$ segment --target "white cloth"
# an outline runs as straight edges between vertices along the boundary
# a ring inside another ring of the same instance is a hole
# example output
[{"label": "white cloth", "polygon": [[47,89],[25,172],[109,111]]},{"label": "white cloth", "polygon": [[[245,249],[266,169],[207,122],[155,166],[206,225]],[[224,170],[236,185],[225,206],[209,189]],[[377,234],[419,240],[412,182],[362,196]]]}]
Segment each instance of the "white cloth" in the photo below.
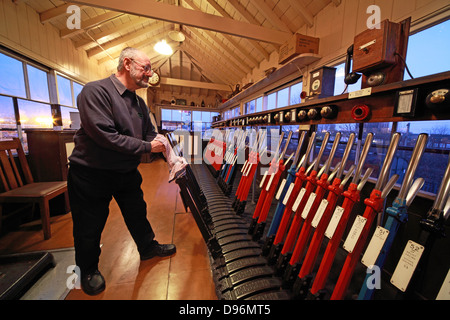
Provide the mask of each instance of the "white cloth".
[{"label": "white cloth", "polygon": [[165,148],[165,152],[163,152],[164,157],[166,158],[169,169],[169,182],[171,182],[181,175],[185,172],[185,167],[187,166],[187,162],[185,158],[177,156],[173,150],[167,138],[160,134],[156,135],[155,140],[159,141],[164,144]]}]

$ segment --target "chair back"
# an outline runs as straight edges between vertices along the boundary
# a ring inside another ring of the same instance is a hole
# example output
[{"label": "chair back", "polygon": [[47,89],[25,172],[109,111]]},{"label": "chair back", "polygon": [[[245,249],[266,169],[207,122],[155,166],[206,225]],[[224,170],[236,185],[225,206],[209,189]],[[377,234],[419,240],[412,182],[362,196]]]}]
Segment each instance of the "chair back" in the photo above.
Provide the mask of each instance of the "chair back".
[{"label": "chair back", "polygon": [[[18,138],[14,138],[11,140],[0,141],[0,178],[4,188],[4,191],[8,191],[22,186],[34,182],[21,142]],[[18,160],[16,163],[16,155]]]}]

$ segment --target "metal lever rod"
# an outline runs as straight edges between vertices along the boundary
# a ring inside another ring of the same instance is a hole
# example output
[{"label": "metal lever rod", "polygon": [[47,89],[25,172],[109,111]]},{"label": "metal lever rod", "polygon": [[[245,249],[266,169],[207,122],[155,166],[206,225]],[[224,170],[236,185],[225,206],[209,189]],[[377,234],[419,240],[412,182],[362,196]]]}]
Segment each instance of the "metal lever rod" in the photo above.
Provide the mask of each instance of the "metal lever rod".
[{"label": "metal lever rod", "polygon": [[401,199],[405,199],[413,181],[414,176],[419,163],[426,146],[428,135],[423,133],[418,136],[417,141],[412,153],[409,164],[402,183],[398,196]]}]

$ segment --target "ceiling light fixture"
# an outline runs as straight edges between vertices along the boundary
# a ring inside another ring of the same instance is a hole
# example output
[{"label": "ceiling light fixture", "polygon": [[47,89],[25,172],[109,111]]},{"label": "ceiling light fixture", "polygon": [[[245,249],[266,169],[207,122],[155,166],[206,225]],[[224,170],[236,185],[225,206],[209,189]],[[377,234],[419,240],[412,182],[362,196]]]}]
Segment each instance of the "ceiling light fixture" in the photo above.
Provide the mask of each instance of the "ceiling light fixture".
[{"label": "ceiling light fixture", "polygon": [[173,52],[172,48],[169,46],[165,40],[162,40],[157,43],[156,43],[154,47],[155,51],[161,54],[166,55],[171,55]]}]

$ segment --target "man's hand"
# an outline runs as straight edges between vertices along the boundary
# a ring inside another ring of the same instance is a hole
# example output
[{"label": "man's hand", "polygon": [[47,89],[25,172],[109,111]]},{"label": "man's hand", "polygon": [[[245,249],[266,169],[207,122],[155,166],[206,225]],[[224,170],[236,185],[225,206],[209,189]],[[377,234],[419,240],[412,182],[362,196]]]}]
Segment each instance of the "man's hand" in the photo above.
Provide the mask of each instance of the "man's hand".
[{"label": "man's hand", "polygon": [[165,147],[164,144],[159,141],[154,140],[152,141],[151,142],[151,152],[154,153],[163,152],[165,151]]}]

